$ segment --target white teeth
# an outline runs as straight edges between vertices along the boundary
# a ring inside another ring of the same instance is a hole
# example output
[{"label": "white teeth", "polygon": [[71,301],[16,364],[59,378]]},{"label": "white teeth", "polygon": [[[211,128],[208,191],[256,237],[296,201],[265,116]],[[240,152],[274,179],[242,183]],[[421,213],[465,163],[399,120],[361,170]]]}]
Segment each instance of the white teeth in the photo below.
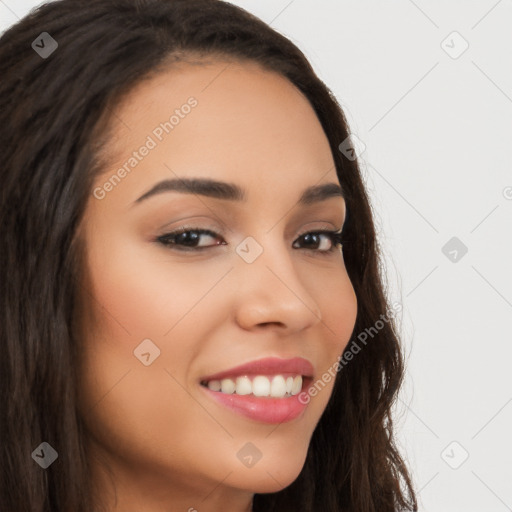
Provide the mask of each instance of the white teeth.
[{"label": "white teeth", "polygon": [[302,387],[302,376],[299,375],[294,377],[278,375],[271,377],[261,376],[255,376],[252,380],[246,376],[237,377],[235,382],[233,379],[226,378],[221,380],[216,380],[208,381],[207,386],[210,390],[220,392],[227,394],[247,395],[252,394],[259,397],[269,397],[280,398],[298,394]]},{"label": "white teeth", "polygon": [[228,394],[232,394],[235,390],[235,383],[233,380],[229,379],[222,379],[221,382],[221,391],[224,393]]},{"label": "white teeth", "polygon": [[213,391],[220,391],[221,389],[221,382],[217,380],[213,380],[208,382],[208,388]]},{"label": "white teeth", "polygon": [[271,383],[271,388],[270,395],[273,397],[281,397],[285,396],[286,392],[286,383],[284,377],[280,375],[276,375],[273,379]]},{"label": "white teeth", "polygon": [[240,395],[244,395],[251,394],[252,392],[252,385],[250,380],[248,377],[244,376],[245,377],[238,377],[236,381],[236,394]]},{"label": "white teeth", "polygon": [[271,387],[270,382],[268,378],[264,376],[258,376],[253,379],[252,385],[252,389],[253,395],[258,396],[269,396]]},{"label": "white teeth", "polygon": [[299,375],[299,377],[295,377],[293,382],[291,394],[294,395],[298,394],[300,392],[302,385],[302,379]]}]

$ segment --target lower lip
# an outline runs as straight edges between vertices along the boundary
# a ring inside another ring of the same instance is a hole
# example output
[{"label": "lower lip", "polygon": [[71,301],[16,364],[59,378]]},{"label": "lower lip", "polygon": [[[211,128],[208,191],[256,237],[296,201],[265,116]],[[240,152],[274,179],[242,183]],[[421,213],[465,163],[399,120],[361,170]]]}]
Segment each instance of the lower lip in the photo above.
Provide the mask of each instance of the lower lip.
[{"label": "lower lip", "polygon": [[291,421],[299,417],[304,411],[307,406],[299,401],[300,394],[304,392],[306,387],[305,384],[297,395],[293,395],[285,398],[257,397],[253,395],[244,395],[228,394],[211,390],[207,387],[200,385],[214,400],[239,414],[257,421],[272,424],[277,424]]}]

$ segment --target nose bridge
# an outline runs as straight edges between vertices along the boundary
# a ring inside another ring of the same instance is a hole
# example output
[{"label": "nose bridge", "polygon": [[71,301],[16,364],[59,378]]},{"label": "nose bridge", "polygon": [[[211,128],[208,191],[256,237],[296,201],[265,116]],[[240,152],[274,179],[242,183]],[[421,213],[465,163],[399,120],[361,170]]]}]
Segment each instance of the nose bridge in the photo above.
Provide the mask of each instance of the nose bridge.
[{"label": "nose bridge", "polygon": [[246,327],[259,324],[276,323],[293,330],[300,330],[315,324],[321,320],[321,312],[314,298],[302,281],[297,273],[290,250],[281,239],[274,234],[258,235],[261,242],[250,236],[246,237],[236,248],[237,257],[236,268],[238,286],[237,291],[237,320]]}]

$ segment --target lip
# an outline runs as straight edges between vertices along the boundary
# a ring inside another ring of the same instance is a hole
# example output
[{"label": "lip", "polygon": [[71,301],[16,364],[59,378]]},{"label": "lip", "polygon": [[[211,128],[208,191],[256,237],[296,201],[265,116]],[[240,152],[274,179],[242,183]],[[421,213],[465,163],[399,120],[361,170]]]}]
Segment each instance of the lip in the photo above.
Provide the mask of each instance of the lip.
[{"label": "lip", "polygon": [[310,361],[301,357],[297,357],[286,359],[274,357],[264,358],[249,362],[217,373],[202,377],[200,381],[222,380],[224,378],[254,375],[294,374],[309,378],[313,378],[314,372],[314,368]]},{"label": "lip", "polygon": [[262,397],[257,397],[253,395],[245,395],[227,394],[217,391],[210,390],[208,387],[200,386],[201,390],[205,393],[218,404],[238,414],[256,421],[269,424],[279,424],[289,422],[302,416],[310,400],[305,402],[299,398],[305,393],[308,393],[308,389],[312,385],[313,379],[309,377],[303,380],[303,385],[301,390],[298,394],[284,398]]}]

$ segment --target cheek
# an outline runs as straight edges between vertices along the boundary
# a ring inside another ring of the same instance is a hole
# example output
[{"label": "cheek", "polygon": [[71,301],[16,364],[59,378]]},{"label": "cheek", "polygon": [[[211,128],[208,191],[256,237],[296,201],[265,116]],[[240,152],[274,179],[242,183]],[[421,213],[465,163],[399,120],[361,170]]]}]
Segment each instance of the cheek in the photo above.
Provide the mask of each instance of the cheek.
[{"label": "cheek", "polygon": [[338,336],[343,345],[343,349],[352,333],[355,324],[357,313],[357,299],[353,287],[347,274],[345,272],[336,285],[327,285],[329,286],[326,292],[326,296],[330,296],[336,299],[329,301],[326,305],[326,317],[325,322]]},{"label": "cheek", "polygon": [[147,244],[125,237],[120,237],[109,247],[105,244],[98,243],[90,249],[88,258],[90,279],[87,285],[89,292],[95,299],[96,319],[101,319],[102,330],[115,338],[133,341],[148,338],[169,340],[173,332],[184,320],[189,323],[191,318],[200,310],[203,319],[209,308],[197,307],[203,301],[215,284],[229,269],[226,265],[204,262],[200,264],[187,262],[185,255],[180,259],[166,253],[165,247],[148,250]]},{"label": "cheek", "polygon": [[357,313],[357,299],[353,287],[344,266],[340,271],[334,270],[327,275],[317,276],[310,288],[314,291],[316,301],[321,312],[321,327],[325,335],[324,337],[323,354],[328,353],[331,359],[330,363],[333,364],[349,342],[355,324]]},{"label": "cheek", "polygon": [[337,363],[339,358],[350,341],[357,315],[357,299],[353,287],[345,270],[340,273],[333,273],[329,279],[322,279],[315,289],[315,296],[320,310],[322,314],[321,327],[323,334],[322,343],[316,346],[315,355],[319,362],[317,375],[308,394],[303,400],[309,400],[310,406],[320,416],[323,412],[331,396],[339,367]]}]

